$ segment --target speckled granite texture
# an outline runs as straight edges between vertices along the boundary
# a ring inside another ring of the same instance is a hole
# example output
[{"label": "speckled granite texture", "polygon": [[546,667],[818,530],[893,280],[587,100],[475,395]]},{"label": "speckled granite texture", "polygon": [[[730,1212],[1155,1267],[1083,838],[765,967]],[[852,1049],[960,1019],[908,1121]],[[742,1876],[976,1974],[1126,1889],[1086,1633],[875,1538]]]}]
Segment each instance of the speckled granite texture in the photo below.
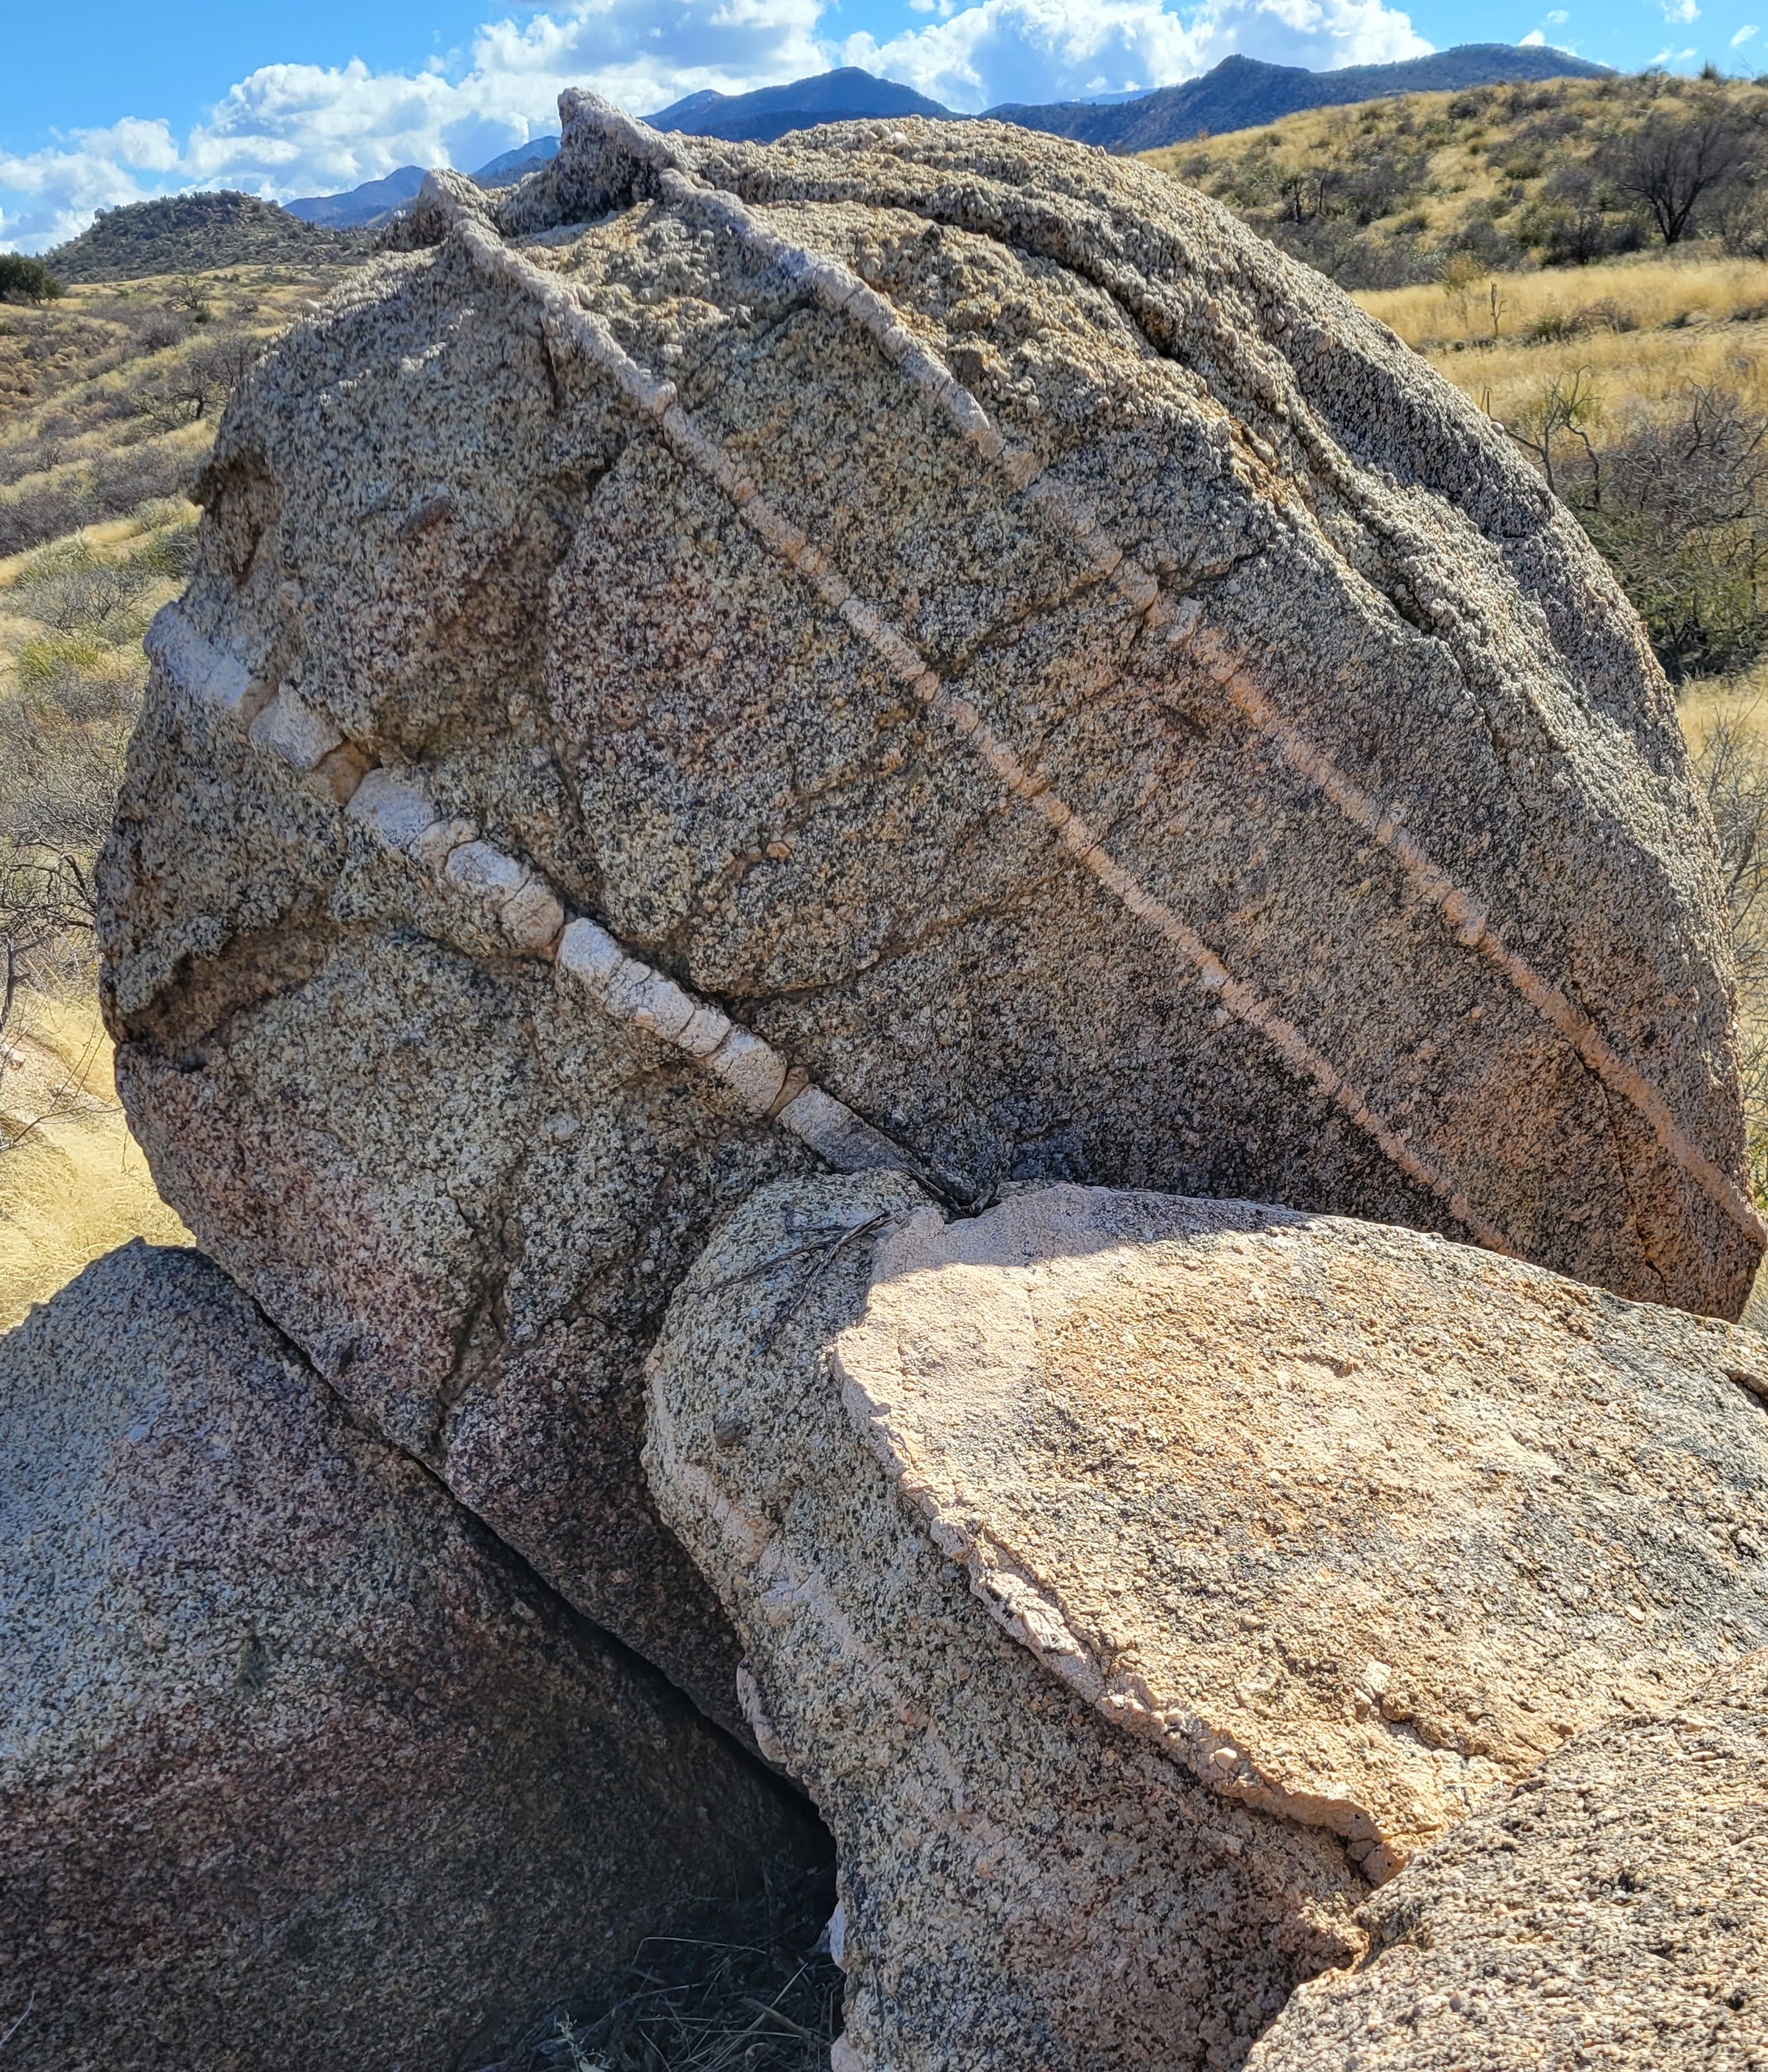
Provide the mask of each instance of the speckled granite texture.
[{"label": "speckled granite texture", "polygon": [[660,1677],[572,1614],[418,1466],[358,1427],[306,1363],[206,1260],[135,1244],[101,1260],[0,1341],[0,2027],[6,2065],[45,2072],[426,2072],[487,2063],[550,2003],[613,1974],[680,1906],[817,1860],[825,1844],[798,1802],[709,1726]]},{"label": "speckled granite texture", "polygon": [[1584,1727],[1652,1705],[1704,1670],[1768,1640],[1768,1344],[1754,1333],[1616,1297],[1426,1235],[1259,1207],[1066,1186],[1020,1193],[980,1218],[948,1223],[927,1207],[882,1238],[865,1311],[832,1348],[849,1404],[886,1466],[1004,1622],[1107,1716],[1164,1744],[1227,1795],[1340,1833],[1374,1881]]},{"label": "speckled granite texture", "polygon": [[904,1160],[955,1201],[985,1202],[1007,1182],[1058,1178],[1291,1201],[1502,1247],[1626,1295],[1735,1314],[1762,1244],[1744,1196],[1728,960],[1709,841],[1665,687],[1632,615],[1582,534],[1486,419],[1334,289],[1151,169],[993,125],[844,125],[762,147],[661,138],[569,96],[559,160],[497,201],[438,180],[410,219],[413,249],[375,261],[269,354],[231,405],[206,477],[199,569],[154,637],[155,672],[102,874],[107,1001],[125,1099],[162,1190],[201,1240],[381,1432],[426,1462],[567,1595],[728,1717],[734,1654],[713,1605],[652,1513],[635,1467],[639,1366],[665,1300],[717,1214],[768,1178]]},{"label": "speckled granite texture", "polygon": [[[775,1183],[722,1224],[672,1302],[652,1359],[646,1465],[662,1511],[710,1580],[746,1644],[746,1702],[760,1745],[813,1795],[837,1838],[845,1912],[849,2030],[837,2072],[977,2064],[1079,2067],[1235,2066],[1297,1981],[1344,1964],[1421,1861],[1459,1862],[1452,1839],[1577,1734],[1655,1716],[1683,1684],[1768,1642],[1768,1343],[1748,1331],[1618,1298],[1426,1235],[1254,1206],[1065,1186],[1018,1192],[980,1218],[948,1221],[906,1175]],[[1301,2028],[1290,2066],[1339,2067]],[[1334,2049],[1356,2035],[1356,2005],[1324,2014]],[[1374,1965],[1371,2005],[1404,1996]],[[1700,1906],[1692,1852],[1680,1905]],[[1351,1918],[1367,1881],[1383,1896]]]},{"label": "speckled granite texture", "polygon": [[1248,2072],[1568,2072],[1598,2065],[1632,2072],[1756,2072],[1768,2062],[1768,1654],[1759,1653],[1653,1712],[1577,1736],[1514,1790],[1423,1855],[1364,1910],[1375,1942],[1366,1963],[1303,1987],[1250,2059]]},{"label": "speckled granite texture", "polygon": [[762,1748],[809,1790],[837,1840],[847,2014],[835,2072],[946,2072],[960,2066],[1051,2072],[1200,2072],[1236,2066],[1297,1983],[1361,1950],[1351,1913],[1368,1889],[1338,1837],[1229,1802],[1150,1742],[1122,1733],[990,1617],[960,1562],[948,1559],[866,1444],[828,1363],[828,1342],[865,1304],[874,1220],[911,1211],[921,1197],[902,1177],[880,1174],[768,1187],[722,1225],[672,1305],[652,1362],[647,1465],[663,1511],[712,1581],[746,1644],[745,1705]]}]

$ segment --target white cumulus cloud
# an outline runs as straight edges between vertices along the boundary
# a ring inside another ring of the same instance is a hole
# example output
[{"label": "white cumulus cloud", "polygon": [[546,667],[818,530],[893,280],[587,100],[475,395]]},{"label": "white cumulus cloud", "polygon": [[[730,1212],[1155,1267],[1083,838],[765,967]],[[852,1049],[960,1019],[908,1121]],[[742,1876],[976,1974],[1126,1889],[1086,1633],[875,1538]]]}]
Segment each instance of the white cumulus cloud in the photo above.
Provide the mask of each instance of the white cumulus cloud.
[{"label": "white cumulus cloud", "polygon": [[1759,32],[1759,25],[1744,25],[1730,38],[1730,44],[1733,48],[1741,48]]},{"label": "white cumulus cloud", "polygon": [[463,51],[401,72],[376,72],[358,60],[336,66],[270,64],[236,84],[182,141],[163,121],[134,115],[103,128],[72,130],[39,151],[0,155],[0,244],[39,251],[77,232],[99,208],[187,188],[233,187],[280,199],[343,189],[409,164],[473,166],[556,126],[556,97],[565,85],[584,85],[639,113],[704,88],[735,92],[853,63],[907,83],[964,112],[1009,100],[1035,101],[1173,83],[1205,70],[1232,51],[1319,68],[1402,59],[1431,48],[1387,0],[910,0],[927,18],[880,44],[867,34],[839,39],[835,0],[564,0],[551,10],[483,23]]},{"label": "white cumulus cloud", "polygon": [[898,79],[964,113],[1003,101],[1036,102],[1168,84],[1196,75],[1236,51],[1274,62],[1324,68],[1404,59],[1430,50],[1405,15],[1377,0],[1210,0],[1182,14],[1149,0],[977,0],[977,4],[940,11],[945,18],[878,43],[867,32],[850,36],[840,46],[840,60]]},{"label": "white cumulus cloud", "polygon": [[1544,33],[1540,28],[1525,34],[1519,40],[1519,47],[1544,47],[1547,40]]},{"label": "white cumulus cloud", "polygon": [[1689,23],[1700,18],[1700,10],[1696,0],[1659,0],[1664,19],[1671,23]]}]

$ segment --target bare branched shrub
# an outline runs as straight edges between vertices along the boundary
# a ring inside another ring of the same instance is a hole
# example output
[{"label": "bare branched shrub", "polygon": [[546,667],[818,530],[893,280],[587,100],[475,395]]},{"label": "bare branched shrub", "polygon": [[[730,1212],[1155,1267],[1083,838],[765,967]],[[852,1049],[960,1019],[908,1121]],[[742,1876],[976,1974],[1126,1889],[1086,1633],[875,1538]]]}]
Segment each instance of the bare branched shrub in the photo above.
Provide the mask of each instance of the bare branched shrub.
[{"label": "bare branched shrub", "polygon": [[1692,767],[1712,810],[1717,838],[1723,883],[1729,914],[1740,990],[1768,1007],[1768,742],[1760,730],[1761,712],[1753,708],[1724,714],[1709,726]]},{"label": "bare branched shrub", "polygon": [[[143,541],[127,557],[105,557],[77,539],[40,551],[4,591],[6,608],[46,629],[23,642],[13,657],[19,690],[0,702],[0,1083],[3,1081],[14,1048],[3,1039],[28,994],[63,997],[89,991],[94,975],[95,857],[107,832],[146,667],[138,640],[150,594],[174,575],[191,528],[177,524]],[[1,1151],[23,1126],[14,1115],[0,1131]],[[68,1098],[84,1099],[70,1079]]]},{"label": "bare branched shrub", "polygon": [[29,483],[19,491],[0,499],[0,557],[10,557],[104,520],[125,516],[146,502],[180,495],[187,486],[191,463],[185,454],[154,442],[102,455],[72,476]]},{"label": "bare branched shrub", "polygon": [[[1660,410],[1634,413],[1601,444],[1568,421],[1561,434],[1577,433],[1576,446],[1559,441],[1549,483],[1571,504],[1643,618],[1661,661],[1673,680],[1746,668],[1768,648],[1768,417],[1729,387],[1690,384]],[[1533,415],[1544,418],[1556,405],[1550,391]],[[1512,435],[1536,452],[1525,427],[1512,426]]]},{"label": "bare branched shrub", "polygon": [[218,331],[185,352],[158,379],[144,385],[139,394],[139,409],[157,423],[172,428],[215,417],[233,388],[242,380],[262,349],[262,342],[240,331]]},{"label": "bare branched shrub", "polygon": [[1751,138],[1725,105],[1716,101],[1688,114],[1652,116],[1636,130],[1614,139],[1601,158],[1601,168],[1618,190],[1637,200],[1645,208],[1666,245],[1676,244],[1691,232],[1704,197],[1745,175],[1751,163]]},{"label": "bare branched shrub", "polygon": [[1559,464],[1569,444],[1583,460],[1583,480],[1600,485],[1601,458],[1591,433],[1601,414],[1601,399],[1588,367],[1554,375],[1547,385],[1503,425],[1507,434],[1534,458],[1551,491],[1560,489]]},{"label": "bare branched shrub", "polygon": [[39,552],[10,592],[17,609],[57,631],[68,631],[84,626],[103,631],[155,581],[158,571],[142,561],[101,557],[85,542],[76,540]]}]

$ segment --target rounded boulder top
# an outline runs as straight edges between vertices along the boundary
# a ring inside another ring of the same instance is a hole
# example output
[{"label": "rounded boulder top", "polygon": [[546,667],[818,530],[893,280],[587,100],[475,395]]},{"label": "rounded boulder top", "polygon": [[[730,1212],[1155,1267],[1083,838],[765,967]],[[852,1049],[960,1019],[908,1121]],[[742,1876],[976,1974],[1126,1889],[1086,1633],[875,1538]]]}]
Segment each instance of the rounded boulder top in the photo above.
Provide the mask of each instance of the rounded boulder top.
[{"label": "rounded boulder top", "polygon": [[[167,1198],[326,1371],[463,1490],[551,1474],[561,1533],[585,1533],[556,1418],[602,1417],[717,1212],[773,1174],[903,1163],[959,1205],[1038,1179],[1260,1198],[1437,1231],[1645,1299],[1734,1316],[1763,1243],[1746,1191],[1725,921],[1706,812],[1689,780],[1671,700],[1634,615],[1585,537],[1492,423],[1339,292],[1153,169],[995,123],[847,123],[758,146],[658,135],[584,95],[566,95],[558,158],[504,193],[434,177],[389,252],[285,338],[232,400],[199,491],[207,511],[191,590],[155,626],[154,679],[102,878],[106,983],[124,1094]],[[538,1526],[517,1544],[558,1575]]]}]

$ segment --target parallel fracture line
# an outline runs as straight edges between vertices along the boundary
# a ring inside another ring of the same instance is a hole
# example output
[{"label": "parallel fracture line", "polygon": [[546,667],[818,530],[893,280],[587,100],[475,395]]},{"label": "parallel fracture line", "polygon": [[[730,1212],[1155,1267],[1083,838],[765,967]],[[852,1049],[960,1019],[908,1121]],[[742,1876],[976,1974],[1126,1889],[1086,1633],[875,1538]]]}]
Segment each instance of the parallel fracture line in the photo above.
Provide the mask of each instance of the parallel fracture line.
[{"label": "parallel fracture line", "polygon": [[183,698],[235,722],[255,748],[324,785],[348,819],[447,889],[476,901],[513,954],[551,962],[612,1020],[627,1022],[672,1046],[722,1083],[749,1116],[776,1121],[839,1171],[904,1167],[941,1191],[912,1156],[793,1067],[771,1046],[631,953],[590,918],[574,916],[539,872],[481,839],[475,823],[442,815],[416,769],[379,764],[288,684],[274,690],[253,680],[236,659],[213,645],[173,603],[155,617],[145,643],[149,655]]},{"label": "parallel fracture line", "polygon": [[[808,288],[822,307],[855,321],[910,383],[943,410],[968,448],[1001,472],[1011,491],[1022,495],[1067,532],[1092,568],[1153,625],[1171,618],[1157,578],[1108,536],[1088,498],[1048,477],[1030,449],[1007,440],[977,398],[933,352],[917,342],[890,305],[851,269],[779,236],[741,199],[688,174],[663,137],[624,114],[578,97],[578,113],[656,172],[660,194],[675,206],[713,217],[740,241]],[[1393,814],[1375,804],[1322,749],[1304,739],[1240,663],[1215,672],[1237,711],[1277,746],[1289,768],[1314,784],[1346,818],[1394,857],[1418,897],[1438,911],[1458,942],[1478,952],[1603,1082],[1643,1115],[1662,1149],[1741,1229],[1760,1241],[1768,1231],[1748,1197],[1683,1131],[1660,1092],[1610,1046],[1589,1016],[1502,940],[1478,900],[1434,863]]]}]

